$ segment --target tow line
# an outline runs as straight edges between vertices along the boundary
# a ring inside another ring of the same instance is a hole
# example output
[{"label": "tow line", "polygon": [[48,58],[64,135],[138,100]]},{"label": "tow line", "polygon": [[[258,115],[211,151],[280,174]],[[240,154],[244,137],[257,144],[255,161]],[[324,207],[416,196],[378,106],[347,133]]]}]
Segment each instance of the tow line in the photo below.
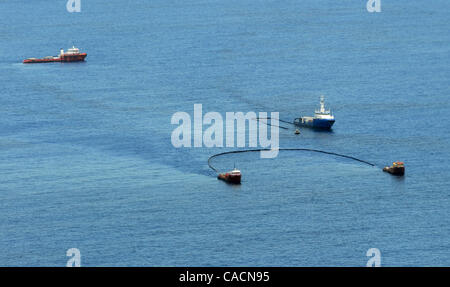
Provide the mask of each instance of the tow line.
[{"label": "tow line", "polygon": [[[346,158],[366,164],[370,166],[375,166],[375,164],[369,162],[355,157],[341,154],[337,153],[320,150],[315,149],[301,148],[280,148],[279,151],[305,151],[321,153]],[[212,159],[223,155],[232,154],[242,153],[253,152],[270,151],[270,149],[249,149],[247,150],[230,151],[226,152],[220,153],[210,156],[208,160],[208,166],[217,173],[219,173],[219,170],[212,165],[211,161]]]}]

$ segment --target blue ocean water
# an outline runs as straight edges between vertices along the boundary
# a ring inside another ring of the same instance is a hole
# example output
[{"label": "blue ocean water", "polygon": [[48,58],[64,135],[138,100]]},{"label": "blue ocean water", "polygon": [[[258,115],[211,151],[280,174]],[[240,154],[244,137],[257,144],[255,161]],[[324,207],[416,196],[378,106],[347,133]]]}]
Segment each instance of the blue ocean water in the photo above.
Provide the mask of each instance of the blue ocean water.
[{"label": "blue ocean water", "polygon": [[[426,1],[382,1],[382,13],[367,13],[365,1],[278,1],[220,0],[82,1],[82,13],[67,13],[65,1],[0,1],[0,230],[0,266],[66,266],[66,249],[79,248],[83,266],[366,266],[368,248],[379,248],[383,266],[415,266],[450,265],[449,167],[450,141],[448,130],[450,61],[449,2],[445,0]],[[255,153],[232,155],[216,158],[213,163],[222,170],[230,170],[235,163],[243,172],[243,185],[231,186],[219,181],[207,164],[209,156],[232,148],[174,148],[171,143],[171,117],[177,110],[193,114],[193,104],[203,104],[203,112],[280,112],[280,118],[288,120],[313,113],[322,93],[336,116],[333,132],[327,133],[303,129],[301,135],[294,135],[292,128],[280,131],[280,148],[313,148],[350,155],[375,163],[376,168],[333,156],[303,152],[281,152],[276,159],[262,159]],[[89,53],[85,63],[23,65],[23,58],[53,55],[74,45]],[[380,171],[397,159],[406,163],[406,176],[398,179]]]}]

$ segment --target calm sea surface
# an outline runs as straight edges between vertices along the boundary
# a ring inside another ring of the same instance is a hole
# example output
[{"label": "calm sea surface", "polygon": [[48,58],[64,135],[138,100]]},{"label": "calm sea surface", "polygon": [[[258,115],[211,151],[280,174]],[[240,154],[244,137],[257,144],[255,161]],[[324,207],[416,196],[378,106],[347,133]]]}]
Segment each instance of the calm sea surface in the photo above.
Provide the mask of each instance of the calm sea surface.
[{"label": "calm sea surface", "polygon": [[[450,137],[448,130],[450,107],[450,2],[446,0],[422,1],[382,1],[382,13],[367,13],[365,1],[302,1],[198,0],[82,1],[82,13],[67,13],[65,1],[0,0],[0,266],[66,266],[66,250],[73,247],[81,250],[82,266],[343,266],[366,266],[368,248],[379,248],[384,266],[450,265]],[[337,118],[331,134],[302,129],[302,135],[294,135],[292,127],[280,131],[280,147],[285,148],[313,148],[350,155],[375,163],[375,167],[332,156],[307,152],[281,152],[276,159],[261,159],[257,153],[228,155],[213,160],[220,170],[230,170],[235,163],[243,172],[242,186],[231,186],[219,181],[206,163],[209,156],[233,148],[174,148],[171,143],[171,117],[177,110],[193,114],[194,103],[203,104],[203,112],[279,112],[282,119],[289,120],[313,113],[322,93]],[[23,58],[53,55],[74,45],[89,53],[85,63],[23,65]],[[406,176],[398,179],[380,171],[381,167],[400,159],[406,163]]]}]

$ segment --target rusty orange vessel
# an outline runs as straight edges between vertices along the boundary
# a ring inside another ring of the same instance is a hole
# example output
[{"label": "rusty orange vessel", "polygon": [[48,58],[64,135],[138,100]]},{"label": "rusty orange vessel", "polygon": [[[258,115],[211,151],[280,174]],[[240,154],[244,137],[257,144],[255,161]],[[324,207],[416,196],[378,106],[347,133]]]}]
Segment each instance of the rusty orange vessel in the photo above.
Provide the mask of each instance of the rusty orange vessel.
[{"label": "rusty orange vessel", "polygon": [[48,56],[43,58],[37,59],[39,58],[29,58],[24,60],[23,62],[24,64],[35,63],[39,63],[60,62],[75,62],[84,61],[87,55],[86,53],[80,53],[79,49],[73,46],[71,49],[70,47],[66,53],[62,48],[59,56]]},{"label": "rusty orange vessel", "polygon": [[237,169],[236,168],[231,171],[232,172],[223,173],[218,175],[218,179],[225,181],[229,183],[236,184],[240,184],[241,182],[241,172]]}]

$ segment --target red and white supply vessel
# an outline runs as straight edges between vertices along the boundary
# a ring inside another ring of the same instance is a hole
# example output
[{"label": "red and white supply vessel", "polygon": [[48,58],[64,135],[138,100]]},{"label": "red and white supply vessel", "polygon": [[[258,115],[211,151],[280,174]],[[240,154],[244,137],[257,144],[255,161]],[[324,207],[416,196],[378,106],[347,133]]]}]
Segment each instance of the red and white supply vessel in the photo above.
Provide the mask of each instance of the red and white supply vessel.
[{"label": "red and white supply vessel", "polygon": [[80,53],[79,49],[73,46],[73,47],[68,49],[66,53],[62,48],[60,52],[59,56],[49,56],[42,58],[29,58],[24,60],[23,62],[24,64],[33,63],[39,63],[60,62],[75,62],[84,61],[87,55],[86,53]]},{"label": "red and white supply vessel", "polygon": [[218,179],[222,180],[229,183],[236,184],[240,184],[241,182],[241,171],[235,168],[231,171],[226,173],[222,173],[218,175]]}]

